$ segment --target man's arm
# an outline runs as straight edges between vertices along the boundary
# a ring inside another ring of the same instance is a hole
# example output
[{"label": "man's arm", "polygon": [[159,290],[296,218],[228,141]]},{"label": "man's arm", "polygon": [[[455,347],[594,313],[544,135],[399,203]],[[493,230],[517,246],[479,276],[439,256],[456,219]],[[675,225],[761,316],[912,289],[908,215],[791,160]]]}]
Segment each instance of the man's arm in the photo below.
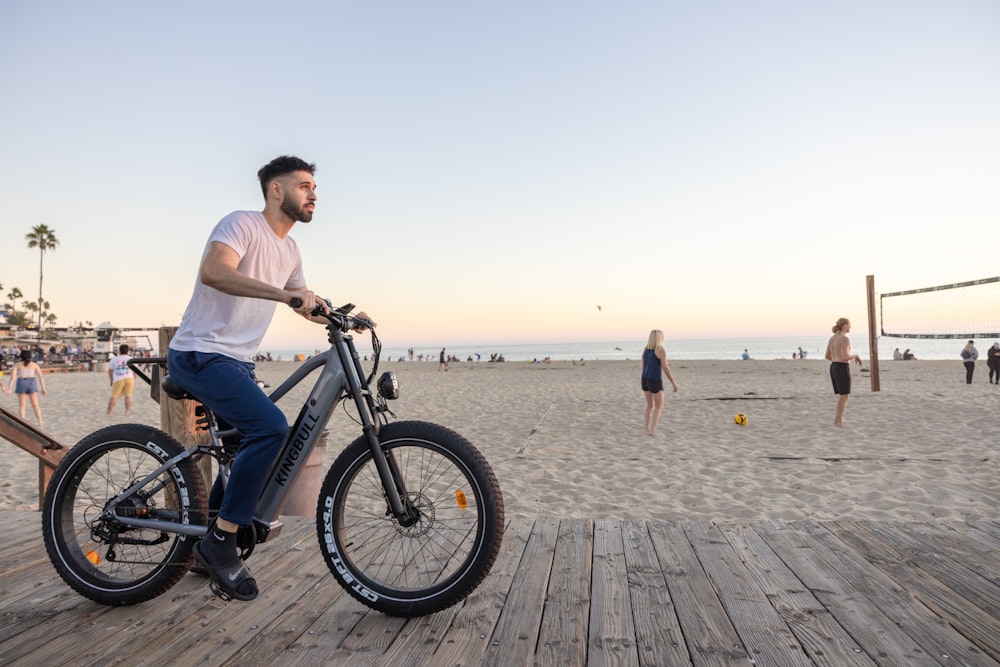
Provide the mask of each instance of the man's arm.
[{"label": "man's arm", "polygon": [[294,310],[307,317],[316,304],[316,296],[305,288],[297,291],[290,291],[275,287],[247,276],[237,271],[240,258],[234,249],[222,242],[214,241],[209,246],[199,270],[199,278],[203,284],[230,295],[278,301],[290,305],[291,298],[296,297],[302,301],[302,305]]}]

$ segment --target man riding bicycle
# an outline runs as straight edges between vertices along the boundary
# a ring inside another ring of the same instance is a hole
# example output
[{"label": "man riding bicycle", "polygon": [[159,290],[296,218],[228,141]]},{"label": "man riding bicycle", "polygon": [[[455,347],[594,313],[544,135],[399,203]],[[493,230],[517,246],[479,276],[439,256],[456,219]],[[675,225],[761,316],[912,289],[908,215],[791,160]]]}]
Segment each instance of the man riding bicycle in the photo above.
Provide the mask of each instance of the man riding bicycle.
[{"label": "man riding bicycle", "polygon": [[[306,287],[298,244],[288,235],[297,222],[311,222],[316,204],[315,166],[293,156],[280,156],[257,172],[265,201],[263,211],[236,211],[223,218],[213,229],[203,254],[193,293],[168,352],[168,371],[175,383],[199,399],[221,419],[241,433],[241,441],[217,515],[204,538],[194,546],[195,557],[226,596],[248,601],[258,597],[258,585],[239,555],[236,536],[239,526],[252,524],[255,507],[275,457],[287,435],[288,424],[283,412],[258,388],[251,359],[256,354],[279,302],[289,305],[302,316],[325,325],[328,320],[310,315],[316,307],[326,312],[326,304]],[[217,480],[212,496],[212,510],[222,489]],[[357,317],[371,321],[363,312]]]}]

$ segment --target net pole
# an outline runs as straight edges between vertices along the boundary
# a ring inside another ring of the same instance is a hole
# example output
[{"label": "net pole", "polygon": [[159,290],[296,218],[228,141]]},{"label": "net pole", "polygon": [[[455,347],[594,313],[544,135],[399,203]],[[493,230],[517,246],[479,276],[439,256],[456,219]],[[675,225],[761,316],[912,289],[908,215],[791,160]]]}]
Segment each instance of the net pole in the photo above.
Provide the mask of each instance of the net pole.
[{"label": "net pole", "polygon": [[878,339],[876,331],[875,301],[874,282],[874,275],[868,275],[866,279],[868,314],[869,351],[871,355],[870,364],[871,386],[872,392],[880,392],[880,383],[878,357]]}]

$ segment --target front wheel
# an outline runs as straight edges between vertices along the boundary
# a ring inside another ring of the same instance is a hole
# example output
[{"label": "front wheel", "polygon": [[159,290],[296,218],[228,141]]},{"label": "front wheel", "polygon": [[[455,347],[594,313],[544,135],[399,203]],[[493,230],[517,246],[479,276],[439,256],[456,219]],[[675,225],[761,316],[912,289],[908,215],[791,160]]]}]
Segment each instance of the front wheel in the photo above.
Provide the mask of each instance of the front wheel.
[{"label": "front wheel", "polygon": [[190,565],[193,540],[163,530],[133,526],[120,521],[117,517],[152,519],[173,523],[204,525],[207,521],[205,483],[191,458],[185,458],[136,488],[131,494],[116,501],[118,495],[148,476],[184,449],[175,439],[157,429],[133,423],[104,428],[84,438],[74,446],[56,469],[49,484],[42,509],[43,537],[48,554],[59,575],[77,592],[97,602],[109,605],[128,605],[146,601],[166,591],[184,575]]},{"label": "front wheel", "polygon": [[335,460],[321,488],[317,516],[317,528],[321,551],[333,575],[350,594],[373,609],[394,616],[417,616],[435,612],[461,601],[484,580],[500,549],[504,519],[503,502],[497,479],[482,454],[462,436],[444,427],[424,422],[397,422],[381,427],[379,438],[383,454],[400,474],[407,495],[402,499],[414,508],[419,516],[413,525],[402,525],[390,511],[368,442],[362,435]]}]

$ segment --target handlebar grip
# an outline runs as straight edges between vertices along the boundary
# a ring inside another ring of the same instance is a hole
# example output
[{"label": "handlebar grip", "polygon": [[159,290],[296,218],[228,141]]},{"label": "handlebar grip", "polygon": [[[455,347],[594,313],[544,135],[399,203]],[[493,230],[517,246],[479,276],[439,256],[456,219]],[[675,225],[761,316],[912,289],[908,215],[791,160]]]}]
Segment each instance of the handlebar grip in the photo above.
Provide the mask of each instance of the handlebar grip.
[{"label": "handlebar grip", "polygon": [[294,297],[290,300],[289,304],[293,309],[297,309],[303,305],[303,301],[298,297]]}]

